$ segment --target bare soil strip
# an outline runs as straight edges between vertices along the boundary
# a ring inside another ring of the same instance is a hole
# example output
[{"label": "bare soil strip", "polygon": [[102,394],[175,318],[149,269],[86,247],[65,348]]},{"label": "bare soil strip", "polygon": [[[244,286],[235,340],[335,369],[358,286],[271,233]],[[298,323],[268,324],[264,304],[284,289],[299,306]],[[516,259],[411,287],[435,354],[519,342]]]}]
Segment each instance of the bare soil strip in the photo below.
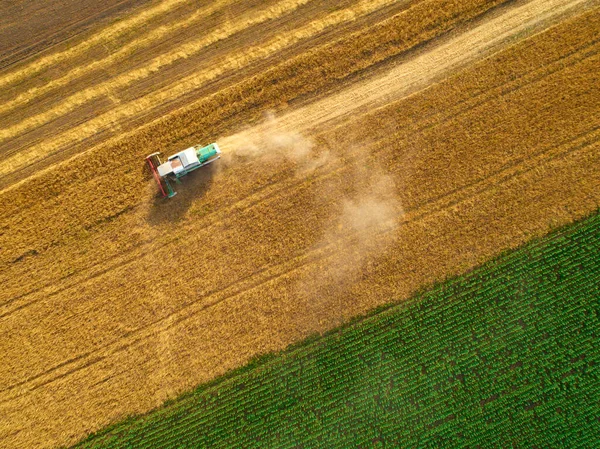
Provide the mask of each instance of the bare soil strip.
[{"label": "bare soil strip", "polygon": [[[436,85],[335,127],[331,121],[313,136],[321,157],[327,150],[331,155],[308,176],[295,161],[278,158],[240,160],[218,172],[205,172],[182,187],[180,202],[144,204],[114,217],[88,235],[67,235],[62,243],[38,255],[28,254],[8,266],[1,321],[0,412],[7,418],[0,430],[0,440],[12,447],[63,445],[126,414],[144,411],[183,390],[241,364],[257,353],[279,349],[314,331],[322,331],[386,301],[409,296],[415,289],[465,270],[507,248],[546,232],[549,226],[566,223],[598,207],[600,175],[598,115],[599,94],[588,86],[598,84],[598,10],[593,10],[508,49]],[[382,221],[364,241],[361,229],[339,219],[382,179],[391,181],[369,205],[392,194]],[[61,209],[66,221],[80,213],[87,196],[56,196],[43,206]],[[37,291],[15,298],[23,274],[40,273],[30,281]],[[113,171],[87,185],[100,189],[112,183]],[[112,252],[114,266],[102,267],[102,259]],[[166,271],[186,272],[186,277],[161,275]],[[28,239],[32,229],[23,222],[22,236]]]}]

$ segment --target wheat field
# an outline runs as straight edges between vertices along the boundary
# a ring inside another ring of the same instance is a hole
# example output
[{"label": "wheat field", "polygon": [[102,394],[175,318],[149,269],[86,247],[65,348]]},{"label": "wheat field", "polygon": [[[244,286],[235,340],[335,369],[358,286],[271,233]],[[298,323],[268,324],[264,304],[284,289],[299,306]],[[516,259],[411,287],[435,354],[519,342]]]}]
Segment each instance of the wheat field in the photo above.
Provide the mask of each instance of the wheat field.
[{"label": "wheat field", "polygon": [[[258,355],[280,350],[315,333],[323,333],[390,301],[406,299],[422,288],[466,272],[501,253],[590,214],[600,206],[599,79],[600,4],[589,0],[485,0],[325,1],[311,0],[249,1],[219,0],[199,7],[183,0],[148,1],[0,69],[0,282],[0,447],[56,447],[75,443],[89,434],[132,414],[146,412],[181,393],[239,367]],[[223,159],[184,178],[174,199],[161,200],[143,157],[158,150],[168,155],[195,143],[219,142]]]}]

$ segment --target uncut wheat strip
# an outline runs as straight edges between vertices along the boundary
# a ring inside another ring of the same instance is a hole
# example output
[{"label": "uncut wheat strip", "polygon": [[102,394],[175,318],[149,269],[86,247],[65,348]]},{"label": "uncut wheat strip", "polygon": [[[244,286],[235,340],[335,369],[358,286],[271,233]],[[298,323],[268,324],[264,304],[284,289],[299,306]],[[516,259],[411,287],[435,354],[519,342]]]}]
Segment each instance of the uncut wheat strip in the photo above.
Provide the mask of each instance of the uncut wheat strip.
[{"label": "uncut wheat strip", "polygon": [[[239,211],[244,208],[242,203],[249,202],[248,208],[263,201],[268,196],[277,194],[281,194],[283,190],[286,190],[299,183],[297,181],[293,181],[291,186],[286,181],[285,189],[281,189],[282,186],[278,183],[274,186],[268,186],[265,190],[262,189],[256,193],[260,196],[255,198],[254,194],[241,203],[238,201],[234,206],[228,207],[224,210],[218,211],[227,214],[234,210]],[[519,78],[514,80],[507,85],[503,85],[492,91],[486,91],[479,94],[488,98],[495,95],[499,92],[497,89],[504,91],[514,89],[510,86],[514,84],[520,84],[522,88],[523,79]],[[544,66],[544,72],[553,72],[552,67],[558,64],[559,66],[570,65],[572,60],[579,59],[578,52],[570,54],[567,60],[561,59],[553,65],[549,66]],[[446,116],[455,116],[456,111],[448,110],[438,111],[437,115],[442,114]],[[210,224],[204,220],[203,221],[206,226],[215,225],[215,214],[210,213],[209,219]],[[533,77],[538,79],[537,70],[536,70],[528,74],[527,78]],[[473,107],[468,105],[476,99],[471,99],[468,104],[461,104],[457,106],[468,108]],[[19,299],[25,299],[23,298],[34,291],[31,291],[24,295],[19,294]],[[216,214],[220,216],[224,214],[218,213]],[[12,303],[12,299],[7,302]],[[477,101],[478,105],[481,101]],[[320,175],[316,178],[320,178]],[[274,192],[270,191],[274,189]],[[140,249],[138,246],[136,249]]]},{"label": "uncut wheat strip", "polygon": [[[588,67],[590,65],[588,62]],[[592,63],[592,68],[594,66]],[[592,151],[592,156],[594,154]],[[536,165],[538,164],[534,164],[534,166]],[[572,71],[575,70],[574,68]],[[592,167],[593,169],[593,164]]]},{"label": "uncut wheat strip", "polygon": [[92,46],[106,42],[116,38],[136,28],[141,26],[150,20],[161,15],[165,14],[188,1],[186,0],[164,0],[158,4],[132,17],[122,20],[99,31],[86,40],[66,50],[41,57],[30,64],[13,72],[7,74],[0,77],[0,89],[8,87],[8,85],[18,82],[25,78],[34,76],[41,71],[54,65],[80,55],[89,50]]},{"label": "uncut wheat strip", "polygon": [[74,67],[62,77],[54,79],[43,85],[30,88],[26,92],[22,92],[0,105],[0,114],[5,114],[19,107],[36,100],[36,98],[54,90],[60,89],[78,78],[85,76],[93,71],[125,60],[136,51],[151,46],[166,37],[174,35],[193,24],[199,24],[209,16],[231,2],[231,0],[222,0],[200,8],[190,15],[182,20],[155,28],[128,43],[115,52],[87,64]]},{"label": "uncut wheat strip", "polygon": [[[434,200],[423,203],[412,209],[402,211],[393,219],[383,225],[380,229],[385,229],[372,238],[383,238],[394,231],[398,220],[404,224],[418,222],[434,214],[453,209],[457,204],[469,202],[486,192],[494,191],[501,186],[529,172],[539,172],[577,152],[593,155],[598,146],[600,131],[597,129],[592,132],[556,147],[547,149],[521,161],[510,164],[484,178],[457,191],[453,191]],[[324,246],[296,254],[291,254],[283,263],[261,268],[256,275],[234,282],[223,289],[208,293],[199,300],[203,309],[236,295],[240,292],[264,283],[291,272],[309,263],[318,263],[324,258],[333,257],[340,247],[345,248],[352,244],[353,235],[348,234]],[[186,235],[191,237],[184,247],[196,247],[208,237],[199,232],[194,233],[186,231]],[[161,245],[162,251],[152,253],[152,260],[160,260],[157,269],[169,258],[170,249]],[[74,361],[83,363],[81,356],[77,356]],[[173,314],[180,314],[176,310],[166,318],[172,318]],[[66,364],[60,364],[59,370],[66,368]],[[35,376],[28,381],[37,380],[40,376]],[[152,265],[152,261],[148,261],[147,269]],[[10,388],[23,386],[24,382]],[[84,285],[78,284],[76,288],[81,289]],[[152,326],[164,318],[151,323]],[[182,310],[192,306],[186,305]],[[207,234],[212,234],[208,229]]]},{"label": "uncut wheat strip", "polygon": [[[361,0],[359,3],[341,11],[337,11],[290,32],[280,34],[265,44],[244,49],[220,61],[218,65],[190,76],[176,84],[127,103],[117,106],[110,111],[39,145],[23,151],[3,161],[0,165],[0,176],[8,173],[37,157],[51,153],[74,141],[91,136],[120,122],[178,98],[228,72],[240,69],[258,60],[266,58],[286,48],[303,40],[309,39],[325,30],[357,19],[393,2],[393,0]],[[227,30],[222,30],[193,42],[186,44],[173,53],[155,58],[150,64],[82,92],[75,94],[56,107],[44,113],[29,118],[0,132],[0,140],[6,140],[74,109],[84,103],[105,95],[109,95],[112,90],[140,80],[165,66],[195,53],[208,45],[247,27],[250,22],[258,23],[281,16],[309,1],[310,0],[290,0],[268,9],[264,14],[257,14],[252,18],[248,18]]]},{"label": "uncut wheat strip", "polygon": [[[550,27],[557,20],[584,13],[587,9],[598,6],[598,0],[532,0],[522,5],[511,9],[504,14],[493,19],[393,69],[383,76],[345,90],[282,116],[278,119],[276,127],[283,132],[288,131],[302,132],[357,111],[379,107],[409,94],[433,82],[447,72],[464,66],[475,59],[483,58],[507,45],[514,43],[514,39],[521,40],[534,33],[538,33]],[[249,140],[252,135],[266,131],[263,125],[235,135],[218,138],[219,142],[225,151],[238,147]]]},{"label": "uncut wheat strip", "polygon": [[[0,404],[6,403],[83,368],[87,368],[115,354],[177,326],[182,326],[196,315],[226,301],[234,301],[241,295],[275,281],[309,265],[321,264],[335,255],[340,247],[352,247],[352,235],[345,235],[326,246],[290,259],[279,265],[262,270],[258,275],[247,278],[226,288],[210,294],[182,307],[166,316],[149,323],[136,330],[129,331],[126,336],[87,353],[79,355],[72,360],[17,384],[3,389]],[[453,193],[437,202],[418,207],[389,221],[374,238],[389,238],[389,234],[398,231],[397,224],[404,226],[413,225],[437,215],[443,218],[449,211],[453,210],[460,204],[472,204],[473,200],[490,194],[494,195],[498,187],[507,184],[517,185],[520,179],[538,175],[556,166],[569,164],[569,156],[577,154],[597,159],[598,139],[593,144],[569,148],[565,153],[558,152],[547,158],[541,165],[529,162],[524,165],[516,165],[483,180],[475,187],[469,187],[467,192]],[[597,173],[592,165],[586,169],[597,177]],[[575,163],[575,167],[579,169],[581,164]]]},{"label": "uncut wheat strip", "polygon": [[[87,377],[87,375],[92,375],[95,373],[91,372],[92,373],[89,372],[84,375]],[[182,361],[183,363],[183,360]]]}]

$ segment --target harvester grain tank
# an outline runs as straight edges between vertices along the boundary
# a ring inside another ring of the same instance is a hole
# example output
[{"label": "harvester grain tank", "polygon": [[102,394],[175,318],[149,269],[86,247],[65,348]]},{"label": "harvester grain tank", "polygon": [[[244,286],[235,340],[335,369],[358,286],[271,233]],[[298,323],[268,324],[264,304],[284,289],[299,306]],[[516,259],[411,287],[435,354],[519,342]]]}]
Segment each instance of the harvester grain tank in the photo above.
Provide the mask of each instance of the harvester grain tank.
[{"label": "harvester grain tank", "polygon": [[211,163],[220,158],[221,152],[217,143],[213,143],[203,147],[197,145],[184,150],[171,156],[164,162],[161,161],[161,153],[157,152],[151,154],[146,157],[146,161],[149,167],[163,197],[171,198],[176,194],[172,186],[172,182],[180,183],[179,179],[192,171]]}]

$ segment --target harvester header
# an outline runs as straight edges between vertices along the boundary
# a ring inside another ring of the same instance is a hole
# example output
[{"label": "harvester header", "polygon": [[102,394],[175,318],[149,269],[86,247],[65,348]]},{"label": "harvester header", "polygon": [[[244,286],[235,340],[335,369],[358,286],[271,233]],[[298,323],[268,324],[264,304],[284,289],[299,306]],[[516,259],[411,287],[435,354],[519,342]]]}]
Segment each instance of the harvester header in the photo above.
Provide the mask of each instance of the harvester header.
[{"label": "harvester header", "polygon": [[170,198],[177,194],[172,187],[171,182],[180,183],[179,179],[192,171],[204,166],[215,161],[220,158],[221,152],[217,144],[213,143],[203,147],[199,145],[194,146],[168,157],[166,161],[161,161],[161,153],[157,152],[151,154],[146,157],[146,161],[158,186],[162,196]]}]

